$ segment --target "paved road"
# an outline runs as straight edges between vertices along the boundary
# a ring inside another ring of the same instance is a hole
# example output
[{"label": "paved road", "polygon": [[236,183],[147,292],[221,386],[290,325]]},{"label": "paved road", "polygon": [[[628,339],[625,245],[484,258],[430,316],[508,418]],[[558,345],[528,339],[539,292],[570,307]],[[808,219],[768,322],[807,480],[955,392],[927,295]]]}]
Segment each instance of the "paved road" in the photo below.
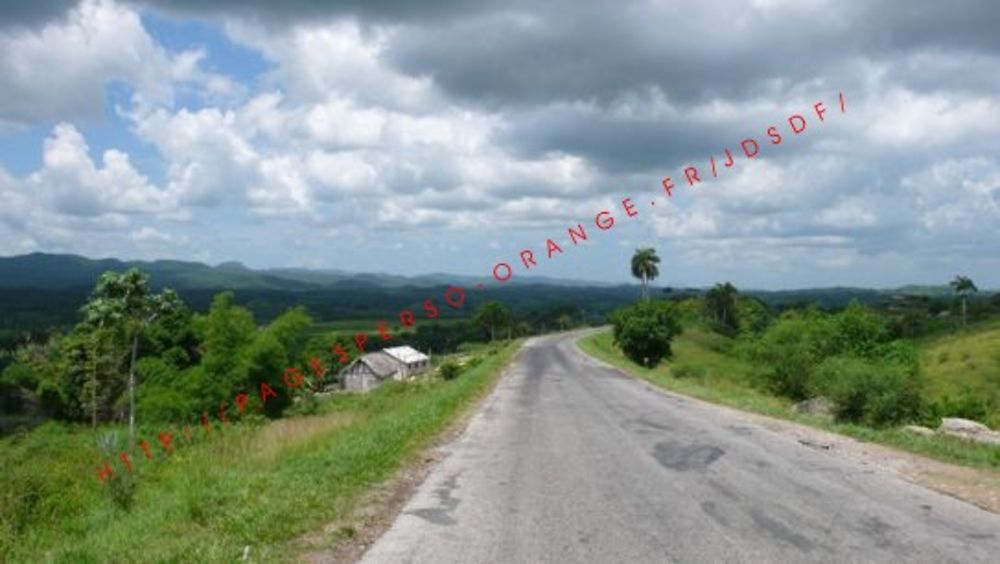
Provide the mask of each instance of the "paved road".
[{"label": "paved road", "polygon": [[364,562],[504,562],[1000,562],[1000,516],[918,486],[755,425],[740,414],[660,392],[596,363],[575,348],[572,336],[555,336],[530,341],[460,438],[446,448],[450,454],[432,472],[387,533],[366,554]]}]

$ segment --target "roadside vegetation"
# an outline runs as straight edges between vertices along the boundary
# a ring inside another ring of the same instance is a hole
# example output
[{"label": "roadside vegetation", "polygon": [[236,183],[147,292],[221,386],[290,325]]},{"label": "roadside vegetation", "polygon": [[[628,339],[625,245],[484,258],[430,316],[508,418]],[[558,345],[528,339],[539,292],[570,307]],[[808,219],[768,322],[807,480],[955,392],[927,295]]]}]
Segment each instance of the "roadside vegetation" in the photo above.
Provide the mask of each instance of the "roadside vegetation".
[{"label": "roadside vegetation", "polygon": [[945,460],[1000,469],[1000,445],[981,444],[939,435],[926,436],[902,430],[907,423],[937,428],[943,417],[958,417],[1000,428],[1000,298],[970,300],[975,287],[968,278],[959,276],[953,285],[954,297],[936,300],[903,296],[880,308],[854,303],[832,312],[808,303],[777,310],[752,297],[743,297],[730,282],[717,285],[697,297],[662,298],[622,308],[608,316],[613,330],[584,339],[580,346],[592,355],[667,388],[707,400],[823,427],[863,439],[883,442]]},{"label": "roadside vegetation", "polygon": [[[0,498],[0,561],[46,561],[99,562],[137,560],[166,561],[235,561],[247,550],[252,561],[272,561],[292,557],[298,549],[295,539],[332,521],[349,523],[335,533],[334,538],[351,536],[350,515],[362,495],[412,459],[490,387],[520,345],[516,340],[490,345],[465,346],[460,354],[440,359],[448,373],[406,382],[391,382],[368,394],[335,393],[309,403],[300,400],[280,419],[251,418],[220,428],[154,463],[136,463],[136,473],[116,492],[94,478],[95,440],[110,434],[126,437],[126,425],[105,425],[95,429],[53,421],[39,428],[0,440],[0,471],[4,476]],[[140,434],[158,429],[140,426]]]},{"label": "roadside vegetation", "polygon": [[[565,324],[577,325],[582,318],[553,307],[541,315],[520,316],[497,302],[485,303],[462,319],[419,319],[408,332],[389,327],[390,340],[376,333],[376,324],[328,323],[317,329],[305,307],[291,307],[262,324],[227,291],[217,294],[205,312],[194,311],[169,288],[154,294],[148,275],[135,269],[101,276],[71,329],[28,339],[0,357],[0,548],[0,561],[122,561],[135,560],[212,561],[237,559],[247,545],[256,556],[274,560],[286,542],[321,522],[347,515],[358,495],[382,481],[426,444],[487,388],[518,346],[515,338]],[[354,337],[359,332],[367,333],[365,352],[406,344],[433,354],[434,376],[407,383],[389,383],[368,396],[339,392],[340,368],[360,355]],[[350,358],[336,352],[338,343]]]}]

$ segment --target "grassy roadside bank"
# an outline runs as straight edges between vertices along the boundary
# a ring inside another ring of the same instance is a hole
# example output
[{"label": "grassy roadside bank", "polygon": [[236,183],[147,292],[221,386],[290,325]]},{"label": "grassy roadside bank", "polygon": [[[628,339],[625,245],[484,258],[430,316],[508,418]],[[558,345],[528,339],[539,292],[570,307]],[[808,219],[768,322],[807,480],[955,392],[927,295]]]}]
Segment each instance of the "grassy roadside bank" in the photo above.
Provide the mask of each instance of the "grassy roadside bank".
[{"label": "grassy roadside bank", "polygon": [[614,345],[610,330],[582,338],[578,344],[583,351],[634,376],[641,378],[666,389],[718,404],[793,421],[849,436],[860,440],[884,444],[943,461],[981,468],[1000,470],[1000,447],[976,444],[946,437],[925,437],[905,432],[897,428],[875,429],[858,425],[832,422],[824,418],[795,413],[791,409],[792,402],[766,393],[749,385],[746,377],[751,367],[740,359],[714,350],[707,341],[714,337],[697,331],[687,331],[674,341],[674,359],[651,369],[637,365],[625,357]]},{"label": "grassy roadside bank", "polygon": [[347,517],[363,493],[386,479],[430,443],[471,404],[486,393],[521,345],[515,341],[478,354],[483,360],[451,381],[432,379],[408,383],[390,383],[369,394],[339,394],[321,401],[315,414],[284,419],[260,425],[236,424],[159,462],[138,467],[134,505],[127,511],[115,507],[94,475],[94,433],[88,429],[48,424],[24,436],[4,439],[0,445],[0,561],[19,562],[51,561],[80,562],[136,561],[231,561],[239,559],[248,545],[252,561],[274,561],[292,557],[294,539],[329,522]]}]

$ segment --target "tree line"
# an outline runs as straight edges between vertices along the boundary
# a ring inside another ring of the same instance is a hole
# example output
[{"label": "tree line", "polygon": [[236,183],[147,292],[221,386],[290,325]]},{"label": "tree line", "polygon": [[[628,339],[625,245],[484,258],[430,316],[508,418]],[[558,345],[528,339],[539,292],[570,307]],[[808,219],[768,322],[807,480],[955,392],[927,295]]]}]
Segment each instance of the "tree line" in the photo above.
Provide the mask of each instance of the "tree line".
[{"label": "tree line", "polygon": [[[107,422],[128,422],[133,439],[137,416],[146,421],[179,422],[205,412],[216,413],[221,402],[239,393],[260,389],[262,383],[277,386],[288,367],[298,367],[308,372],[316,359],[332,369],[329,381],[336,385],[338,368],[344,365],[334,347],[355,348],[354,334],[309,335],[313,320],[303,306],[289,307],[265,324],[260,324],[250,309],[236,304],[233,292],[216,293],[206,311],[196,312],[172,289],[153,292],[148,274],[132,269],[122,273],[108,272],[100,277],[79,310],[75,325],[23,343],[0,359],[0,403],[5,414],[22,414],[98,425]],[[469,316],[444,324],[416,324],[415,330],[394,334],[389,342],[374,336],[367,341],[367,351],[403,344],[437,354],[452,352],[464,343],[516,337],[574,327],[594,319],[575,306],[555,304],[537,308],[515,310],[494,300],[483,303]],[[287,393],[261,404],[252,392],[248,410],[277,418],[295,399]]]},{"label": "tree line", "polygon": [[[832,401],[838,419],[878,426],[908,421],[930,421],[945,414],[981,419],[996,408],[990,398],[968,397],[935,401],[928,400],[921,375],[919,351],[912,338],[930,333],[967,327],[970,316],[969,297],[979,290],[968,276],[957,276],[951,283],[956,307],[926,298],[903,296],[875,309],[855,302],[835,312],[808,305],[778,310],[753,297],[743,296],[731,282],[718,283],[700,295],[650,300],[647,283],[658,275],[659,260],[654,249],[638,249],[631,260],[631,273],[642,282],[641,301],[610,313],[614,342],[628,358],[649,368],[672,356],[672,341],[687,326],[703,327],[732,339],[732,352],[750,362],[754,368],[754,384],[774,394],[798,401],[820,395]],[[978,319],[1000,314],[1000,294],[990,300],[977,303],[972,315]],[[960,326],[955,324],[946,313],[952,308],[960,311]]]}]

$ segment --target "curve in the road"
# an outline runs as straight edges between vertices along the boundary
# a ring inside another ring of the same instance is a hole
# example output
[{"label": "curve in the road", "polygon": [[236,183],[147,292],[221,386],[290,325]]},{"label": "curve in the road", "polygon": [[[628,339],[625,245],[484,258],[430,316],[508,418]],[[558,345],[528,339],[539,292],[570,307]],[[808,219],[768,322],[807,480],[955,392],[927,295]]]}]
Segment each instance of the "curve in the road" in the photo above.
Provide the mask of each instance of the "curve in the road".
[{"label": "curve in the road", "polygon": [[992,562],[1000,562],[1000,516],[829,452],[806,447],[787,436],[767,430],[738,412],[661,392],[590,359],[575,347],[575,333],[530,340],[460,438],[447,447],[449,455],[433,470],[391,527],[363,558],[365,562]]}]

